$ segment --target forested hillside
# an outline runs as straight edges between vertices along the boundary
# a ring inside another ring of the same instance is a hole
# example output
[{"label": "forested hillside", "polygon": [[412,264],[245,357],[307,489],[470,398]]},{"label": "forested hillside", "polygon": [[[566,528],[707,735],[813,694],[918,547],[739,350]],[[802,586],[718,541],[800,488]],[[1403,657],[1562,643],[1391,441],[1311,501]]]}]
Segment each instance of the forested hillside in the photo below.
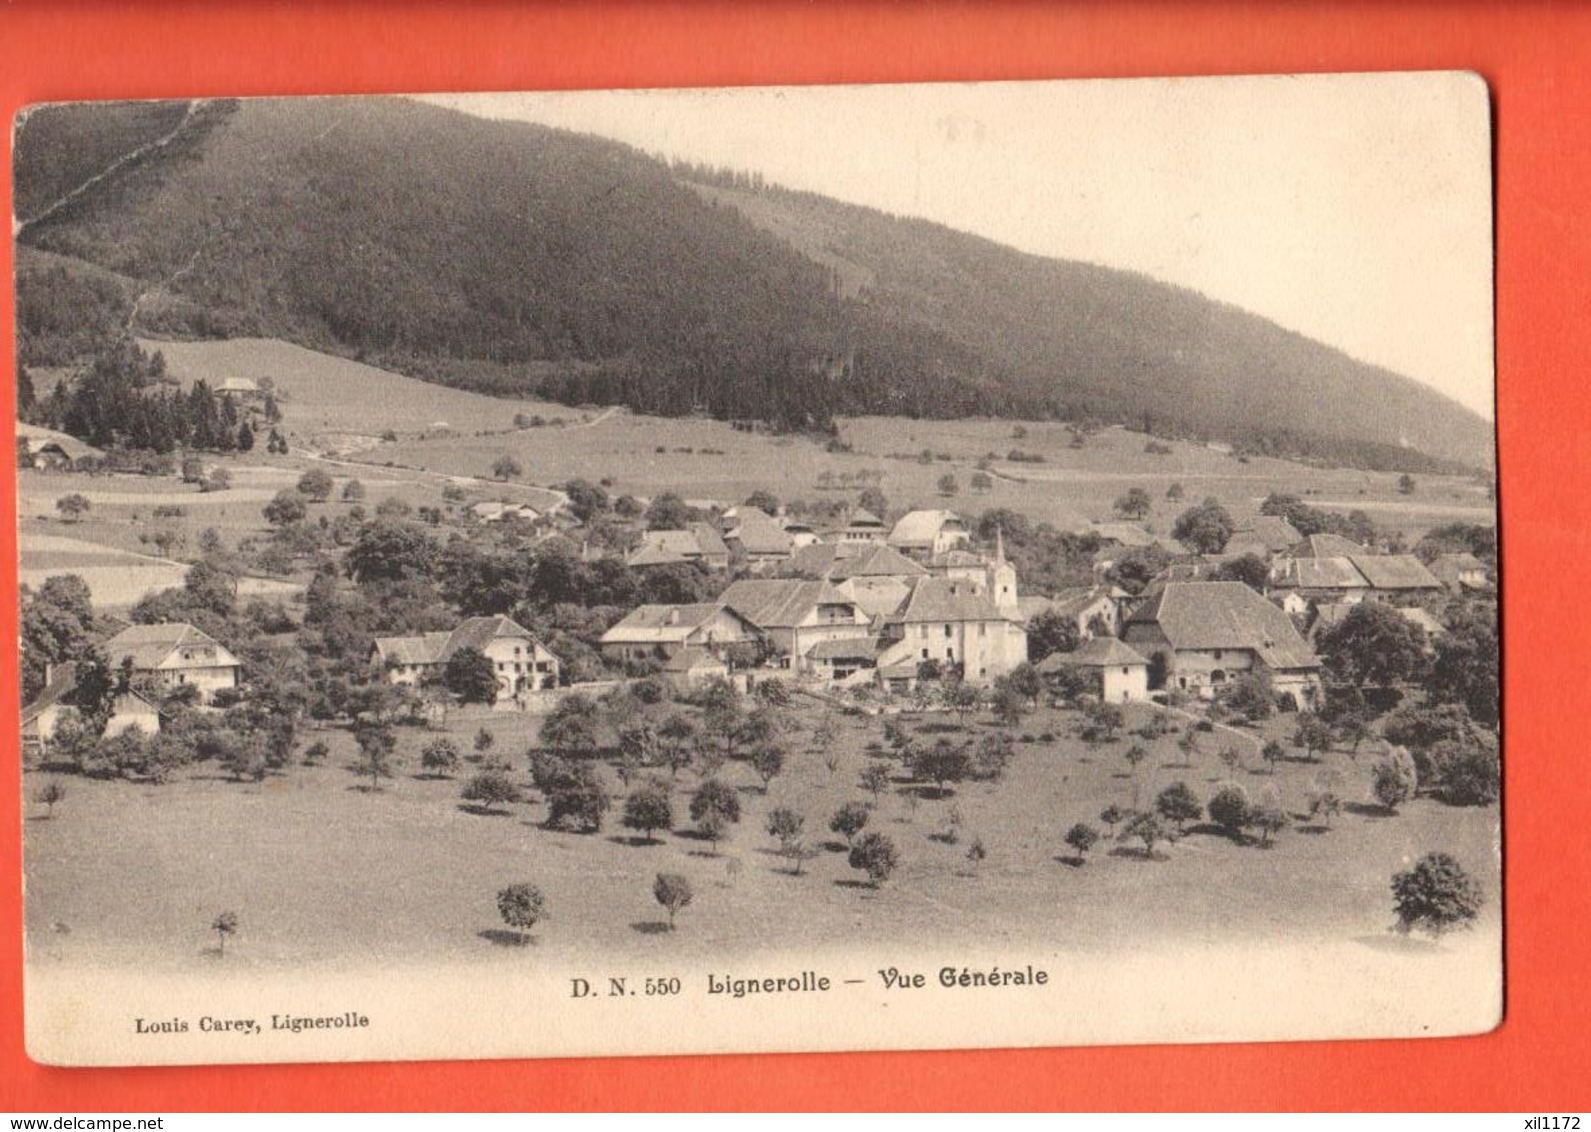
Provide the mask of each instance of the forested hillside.
[{"label": "forested hillside", "polygon": [[[117,108],[34,113],[19,130],[17,199],[41,217],[19,233],[19,350],[27,366],[85,361],[97,343],[129,327],[153,336],[276,336],[419,377],[494,393],[630,405],[646,412],[766,419],[780,427],[823,428],[836,413],[948,416],[977,413],[1125,422],[1170,434],[1224,438],[1264,451],[1415,470],[1491,460],[1486,422],[1420,386],[1204,297],[1125,272],[1033,257],[940,226],[669,166],[618,144],[524,124],[487,121],[401,99],[228,102]],[[73,197],[95,168],[114,170]]]}]

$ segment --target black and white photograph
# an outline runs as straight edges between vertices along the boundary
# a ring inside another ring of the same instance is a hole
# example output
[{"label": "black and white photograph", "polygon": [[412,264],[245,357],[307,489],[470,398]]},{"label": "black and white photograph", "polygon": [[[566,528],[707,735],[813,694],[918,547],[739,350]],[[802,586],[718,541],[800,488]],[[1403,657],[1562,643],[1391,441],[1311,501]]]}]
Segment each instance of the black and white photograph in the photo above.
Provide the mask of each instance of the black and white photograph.
[{"label": "black and white photograph", "polygon": [[1504,1015],[1490,104],[1479,77],[1437,73],[49,103],[13,121],[20,727],[27,1049],[51,1065],[136,1065],[1432,1037],[1490,1031]]}]

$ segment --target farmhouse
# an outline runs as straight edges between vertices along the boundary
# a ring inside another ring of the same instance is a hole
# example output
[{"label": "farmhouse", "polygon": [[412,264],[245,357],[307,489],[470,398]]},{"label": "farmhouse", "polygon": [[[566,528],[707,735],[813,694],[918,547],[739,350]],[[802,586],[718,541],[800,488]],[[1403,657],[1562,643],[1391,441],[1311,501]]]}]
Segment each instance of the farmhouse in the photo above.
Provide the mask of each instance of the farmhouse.
[{"label": "farmhouse", "polygon": [[1298,598],[1311,602],[1352,603],[1364,600],[1391,601],[1440,593],[1443,585],[1414,555],[1379,555],[1340,536],[1326,534],[1309,536],[1274,561],[1270,589],[1292,600],[1289,607],[1296,607]]},{"label": "farmhouse", "polygon": [[202,702],[211,701],[217,691],[238,687],[241,662],[226,648],[198,629],[185,623],[163,623],[151,625],[133,625],[112,637],[103,645],[112,668],[150,677],[163,692],[182,686],[197,687]]},{"label": "farmhouse", "polygon": [[1085,641],[1075,652],[1050,654],[1037,666],[1039,673],[1047,675],[1064,668],[1081,669],[1091,677],[1095,685],[1095,692],[1105,703],[1140,702],[1149,700],[1148,679],[1148,660],[1130,646],[1113,637],[1101,636]]},{"label": "farmhouse", "polygon": [[478,522],[491,523],[514,519],[532,523],[542,514],[535,508],[528,504],[499,501],[481,501],[470,506],[470,513]]},{"label": "farmhouse", "polygon": [[901,606],[885,619],[882,644],[877,663],[881,669],[907,662],[935,661],[949,668],[958,668],[968,682],[989,683],[1027,661],[1027,634],[1015,605],[1001,607],[985,587],[953,578],[919,577]]},{"label": "farmhouse", "polygon": [[819,642],[854,640],[870,636],[870,618],[850,599],[829,582],[794,579],[769,579],[736,581],[721,595],[720,602],[754,624],[777,652],[779,666],[806,672],[808,652]]},{"label": "farmhouse", "polygon": [[1301,533],[1286,519],[1279,516],[1261,515],[1240,524],[1233,532],[1222,552],[1222,558],[1238,557],[1248,553],[1267,561],[1304,541]]},{"label": "farmhouse", "polygon": [[683,605],[643,605],[632,611],[602,635],[599,643],[603,655],[626,661],[667,661],[689,648],[701,649],[720,655],[731,645],[756,641],[761,637],[757,627],[741,614],[718,603],[699,603]]},{"label": "farmhouse", "polygon": [[1210,698],[1237,676],[1256,668],[1269,672],[1277,695],[1291,695],[1300,706],[1310,707],[1319,695],[1321,665],[1286,613],[1241,582],[1170,582],[1127,617],[1122,639],[1143,655],[1163,659],[1165,686]]},{"label": "farmhouse", "polygon": [[954,512],[946,510],[914,510],[903,516],[894,526],[887,539],[888,545],[904,555],[920,562],[928,562],[969,541],[970,531],[964,520]]},{"label": "farmhouse", "polygon": [[1130,596],[1121,588],[1108,585],[1100,585],[1092,587],[1075,587],[1062,590],[1052,598],[1034,597],[1020,599],[1020,608],[1025,624],[1030,624],[1033,618],[1047,611],[1052,611],[1076,626],[1079,633],[1084,639],[1102,635],[1115,635],[1119,629],[1122,603]]},{"label": "farmhouse", "polygon": [[828,541],[835,541],[847,544],[864,544],[883,543],[888,539],[889,529],[882,519],[866,509],[858,508],[851,512],[845,526],[826,533]]},{"label": "farmhouse", "polygon": [[640,543],[626,559],[626,565],[635,568],[700,562],[705,556],[697,536],[694,532],[685,530],[657,530],[643,533]]},{"label": "farmhouse", "polygon": [[484,654],[495,666],[499,687],[499,703],[523,692],[555,687],[559,681],[561,662],[528,631],[504,615],[468,618],[450,632],[435,632],[414,636],[375,638],[372,661],[385,669],[389,683],[413,686],[432,673],[440,673],[451,658],[462,649],[471,648]]},{"label": "farmhouse", "polygon": [[101,456],[100,451],[63,432],[18,422],[16,428],[18,455],[35,469],[51,469],[70,470],[79,459]]},{"label": "farmhouse", "polygon": [[[51,739],[64,712],[76,709],[77,669],[76,663],[68,662],[51,667],[49,682],[38,697],[23,708],[21,715],[21,734],[24,747],[32,747]],[[141,696],[129,690],[115,694],[104,734],[111,737],[133,727],[149,736],[160,731],[160,717],[158,709]]]},{"label": "farmhouse", "polygon": [[754,570],[780,563],[789,558],[795,545],[794,538],[775,521],[755,508],[742,507],[735,510],[742,516],[724,535],[724,542],[733,550],[737,550]]},{"label": "farmhouse", "polygon": [[1429,566],[1430,573],[1451,591],[1482,590],[1490,588],[1486,565],[1473,553],[1439,554]]}]

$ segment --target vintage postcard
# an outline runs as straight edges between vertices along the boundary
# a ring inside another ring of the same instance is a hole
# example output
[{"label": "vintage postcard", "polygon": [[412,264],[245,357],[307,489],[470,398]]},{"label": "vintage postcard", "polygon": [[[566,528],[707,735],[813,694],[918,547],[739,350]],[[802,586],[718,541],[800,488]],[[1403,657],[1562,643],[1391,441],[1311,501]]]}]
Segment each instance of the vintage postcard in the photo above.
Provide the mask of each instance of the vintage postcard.
[{"label": "vintage postcard", "polygon": [[1486,86],[1470,74],[1389,74],[1088,82],[46,104],[13,123],[20,718],[28,1050],[42,1063],[95,1065],[968,1047],[1454,1035],[1489,1030],[1503,1014],[1490,128]]}]

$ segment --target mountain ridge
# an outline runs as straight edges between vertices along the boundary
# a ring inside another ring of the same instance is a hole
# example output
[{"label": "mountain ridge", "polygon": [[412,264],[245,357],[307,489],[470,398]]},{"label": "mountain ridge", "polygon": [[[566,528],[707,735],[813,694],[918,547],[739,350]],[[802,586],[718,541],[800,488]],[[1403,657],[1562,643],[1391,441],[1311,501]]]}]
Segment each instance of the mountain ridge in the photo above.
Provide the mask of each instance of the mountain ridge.
[{"label": "mountain ridge", "polygon": [[[714,184],[706,171],[670,166],[622,144],[526,123],[503,123],[401,99],[309,99],[196,103],[172,137],[22,230],[18,244],[143,282],[137,330],[203,337],[266,334],[372,361],[417,377],[501,394],[631,405],[640,411],[765,418],[783,427],[823,427],[836,413],[1043,416],[1149,427],[1151,431],[1226,440],[1252,450],[1411,470],[1490,465],[1491,426],[1432,390],[1226,304],[1129,271],[1031,255],[937,224],[769,186]],[[62,364],[48,331],[77,283],[18,255],[19,351],[24,364]],[[52,120],[45,107],[18,126],[18,198],[40,203],[47,155],[73,151],[70,134],[84,118]],[[125,144],[146,146],[174,117],[143,109]],[[91,139],[100,158],[113,151],[100,118]]]}]

